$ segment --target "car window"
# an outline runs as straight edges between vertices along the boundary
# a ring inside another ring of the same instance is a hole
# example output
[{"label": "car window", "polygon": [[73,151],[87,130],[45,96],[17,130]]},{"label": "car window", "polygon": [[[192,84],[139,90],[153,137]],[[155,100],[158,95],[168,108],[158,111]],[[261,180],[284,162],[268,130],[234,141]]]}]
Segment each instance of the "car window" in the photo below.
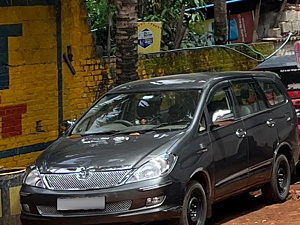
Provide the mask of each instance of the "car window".
[{"label": "car window", "polygon": [[219,126],[223,126],[228,125],[232,122],[234,118],[233,111],[233,106],[231,98],[230,98],[228,93],[228,89],[224,89],[223,88],[216,90],[213,95],[207,106],[210,118],[213,124],[214,125]]},{"label": "car window", "polygon": [[79,119],[73,129],[72,134],[90,135],[91,134],[115,132],[129,132],[153,129],[184,129],[188,127],[193,119],[200,94],[199,90],[165,90],[167,91],[147,92],[149,91],[140,92],[113,94],[107,94],[92,106],[81,119]]},{"label": "car window", "polygon": [[206,120],[204,115],[202,115],[199,126],[199,131],[202,132],[200,131],[205,131],[207,129]]},{"label": "car window", "polygon": [[269,82],[265,82],[259,81],[261,82],[258,82],[264,93],[268,103],[271,105],[276,105],[280,103],[285,101],[285,96],[282,92],[274,83]]},{"label": "car window", "polygon": [[232,87],[235,96],[237,100],[237,112],[238,110],[240,116],[246,116],[250,114],[252,114],[259,111],[259,100],[252,84],[246,83],[240,83],[238,84],[233,84]]}]

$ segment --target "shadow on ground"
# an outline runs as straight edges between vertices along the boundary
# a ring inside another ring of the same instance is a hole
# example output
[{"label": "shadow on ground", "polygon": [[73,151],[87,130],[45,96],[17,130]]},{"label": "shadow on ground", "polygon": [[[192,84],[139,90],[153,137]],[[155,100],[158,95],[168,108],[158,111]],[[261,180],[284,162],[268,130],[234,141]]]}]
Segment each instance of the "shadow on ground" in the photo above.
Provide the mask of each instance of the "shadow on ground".
[{"label": "shadow on ground", "polygon": [[[299,199],[300,203],[300,181],[299,177],[293,177],[292,183],[289,196],[287,201],[283,204],[273,205],[267,205],[262,196],[260,191],[257,191],[249,193],[245,193],[228,199],[213,205],[212,217],[207,220],[205,225],[218,225],[230,223],[230,221],[239,221],[251,218],[250,224],[254,224],[254,221],[259,220],[264,220],[266,217],[269,221],[277,216],[279,212],[290,217],[290,222],[285,224],[292,224],[292,222],[295,222],[292,217],[294,216],[293,210],[297,212],[297,218],[298,214],[297,208],[289,208],[292,207],[296,207],[292,204],[298,204],[295,200]],[[137,224],[140,225],[166,225],[166,222],[151,222],[153,223]],[[257,211],[259,212],[251,216],[246,215]],[[279,222],[275,223],[275,222],[271,224],[283,224]],[[297,219],[296,224],[300,224]],[[260,219],[255,217],[260,216]],[[238,222],[233,223],[238,225]]]},{"label": "shadow on ground", "polygon": [[[213,213],[211,218],[207,219],[207,221],[205,225],[217,225],[222,224],[231,220],[239,217],[262,208],[266,205],[265,204],[261,195],[256,196],[258,195],[246,193],[228,199],[213,205]],[[166,225],[166,223],[162,221],[163,222],[157,222],[147,223],[147,225]]]},{"label": "shadow on ground", "polygon": [[265,205],[264,199],[263,199],[261,195],[252,194],[254,195],[252,195],[248,193],[246,193],[231,198],[221,202],[213,205],[213,213],[212,217],[207,220],[206,225],[217,225],[222,224],[231,220],[247,214],[254,211],[258,210],[264,207]]}]

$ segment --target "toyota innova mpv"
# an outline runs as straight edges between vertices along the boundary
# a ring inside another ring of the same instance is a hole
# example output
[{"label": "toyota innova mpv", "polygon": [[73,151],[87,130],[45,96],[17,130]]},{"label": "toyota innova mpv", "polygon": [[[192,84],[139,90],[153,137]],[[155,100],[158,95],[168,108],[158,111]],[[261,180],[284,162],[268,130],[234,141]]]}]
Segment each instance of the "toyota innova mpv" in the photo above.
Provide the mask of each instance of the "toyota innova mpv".
[{"label": "toyota innova mpv", "polygon": [[167,76],[132,82],[116,87],[96,101],[75,123],[66,133],[45,150],[27,170],[20,193],[21,209],[21,220],[24,225],[34,225],[61,224],[66,225],[85,224],[136,223],[163,220],[170,225],[204,225],[207,217],[212,216],[212,204],[243,192],[260,189],[266,200],[271,203],[283,202],[288,195],[291,177],[299,158],[297,120],[294,108],[283,84],[275,73],[267,72],[222,72],[218,73],[198,73]]}]

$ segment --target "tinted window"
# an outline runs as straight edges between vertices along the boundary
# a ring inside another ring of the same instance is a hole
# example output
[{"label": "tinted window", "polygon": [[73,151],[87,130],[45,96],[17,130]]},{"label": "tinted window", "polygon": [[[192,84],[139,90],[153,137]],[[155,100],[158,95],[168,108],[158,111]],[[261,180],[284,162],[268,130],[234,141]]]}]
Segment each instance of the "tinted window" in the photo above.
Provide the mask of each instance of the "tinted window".
[{"label": "tinted window", "polygon": [[199,131],[205,131],[207,127],[206,122],[204,114],[201,118],[200,124],[199,127]]},{"label": "tinted window", "polygon": [[233,119],[233,106],[231,98],[229,97],[228,90],[226,89],[218,89],[213,95],[208,105],[207,106],[211,121],[215,124],[214,125],[222,126],[230,124]]},{"label": "tinted window", "polygon": [[259,111],[259,100],[255,91],[252,84],[245,83],[241,83],[239,84],[233,84],[232,86],[234,94],[237,100],[237,112],[238,110],[240,116],[245,116],[256,112]]},{"label": "tinted window", "polygon": [[274,83],[268,82],[259,82],[259,84],[263,91],[267,100],[270,105],[276,105],[280,103],[285,101],[285,96],[282,92]]},{"label": "tinted window", "polygon": [[100,99],[76,124],[71,134],[86,134],[136,130],[143,129],[149,129],[152,127],[160,127],[171,126],[171,129],[184,129],[191,123],[198,102],[199,90],[175,90],[171,91],[151,92],[126,93],[120,94],[109,94]]}]

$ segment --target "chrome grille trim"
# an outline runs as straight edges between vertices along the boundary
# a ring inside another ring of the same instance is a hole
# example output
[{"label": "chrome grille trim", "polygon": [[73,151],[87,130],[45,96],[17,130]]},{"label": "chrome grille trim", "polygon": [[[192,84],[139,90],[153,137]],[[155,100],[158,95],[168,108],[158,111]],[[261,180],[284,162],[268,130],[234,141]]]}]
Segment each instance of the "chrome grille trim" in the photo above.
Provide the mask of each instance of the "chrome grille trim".
[{"label": "chrome grille trim", "polygon": [[101,210],[82,210],[62,211],[58,211],[55,206],[53,206],[37,205],[37,209],[40,214],[40,215],[47,216],[67,216],[86,215],[95,215],[112,213],[128,211],[130,208],[132,204],[132,200],[124,200],[126,201],[115,202],[106,204],[105,209]]},{"label": "chrome grille trim", "polygon": [[42,174],[43,180],[48,188],[54,190],[78,190],[97,189],[113,187],[122,184],[122,183],[131,170],[117,170],[113,171],[93,171],[89,172],[89,176],[84,179],[80,178],[80,173],[62,173]]}]

